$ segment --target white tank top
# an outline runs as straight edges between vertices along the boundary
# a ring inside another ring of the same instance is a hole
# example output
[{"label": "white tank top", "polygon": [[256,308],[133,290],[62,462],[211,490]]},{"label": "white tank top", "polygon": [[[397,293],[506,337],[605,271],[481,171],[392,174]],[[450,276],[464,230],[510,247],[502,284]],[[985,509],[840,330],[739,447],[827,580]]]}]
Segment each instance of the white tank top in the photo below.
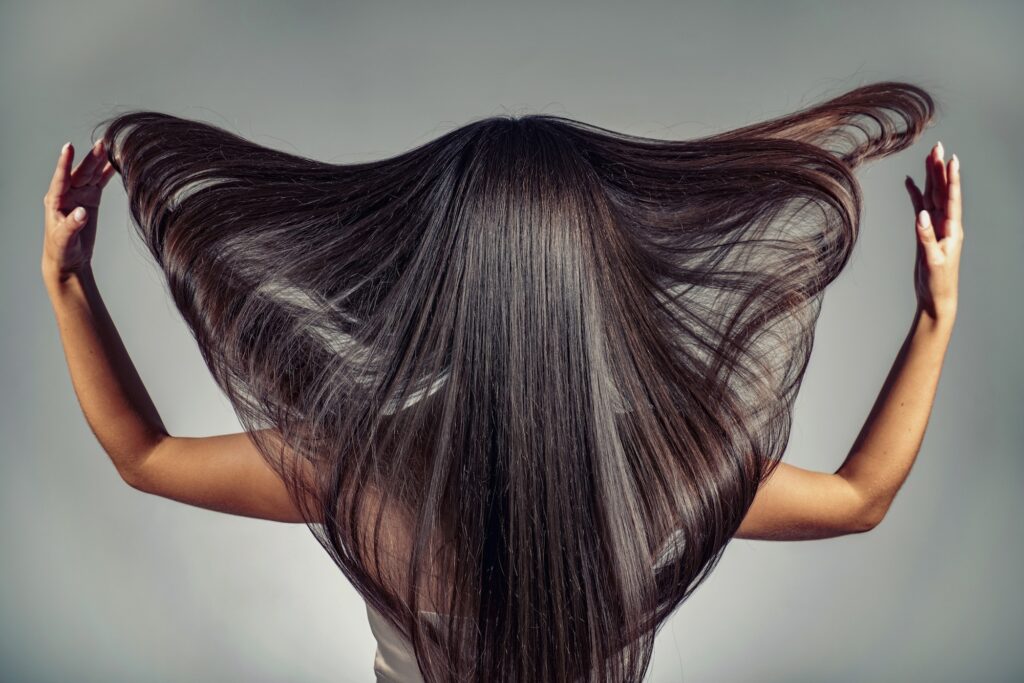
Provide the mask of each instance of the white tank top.
[{"label": "white tank top", "polygon": [[[365,603],[370,627],[377,643],[373,666],[377,683],[425,683],[419,671],[412,644],[383,617],[378,611],[371,607],[369,603]],[[656,568],[666,563],[685,542],[681,530],[676,530],[663,544],[655,564]],[[435,612],[421,612],[421,614],[428,615],[438,621],[442,615]]]},{"label": "white tank top", "polygon": [[373,666],[377,683],[424,683],[419,670],[412,644],[398,631],[376,610],[368,603],[366,603],[367,612],[370,628],[377,641],[377,646]]}]

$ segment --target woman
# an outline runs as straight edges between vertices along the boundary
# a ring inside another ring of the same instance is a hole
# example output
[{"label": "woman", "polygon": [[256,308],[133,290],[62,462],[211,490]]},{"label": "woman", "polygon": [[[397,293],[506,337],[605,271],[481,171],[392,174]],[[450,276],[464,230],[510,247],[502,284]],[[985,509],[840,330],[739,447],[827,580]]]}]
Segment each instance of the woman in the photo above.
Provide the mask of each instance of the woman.
[{"label": "woman", "polygon": [[[71,144],[62,148],[45,202],[42,271],[54,308],[75,390],[93,432],[126,482],[139,490],[218,511],[306,525],[362,594],[379,645],[375,669],[380,680],[635,681],[644,676],[656,629],[711,571],[730,539],[816,539],[868,531],[881,521],[912,466],[922,439],[955,318],[962,231],[959,163],[937,144],[925,159],[924,190],[906,178],[916,218],[914,284],[918,304],[905,342],[860,435],[835,473],[807,471],[781,461],[824,290],[846,265],[858,233],[862,194],[853,172],[863,163],[908,148],[933,118],[933,100],[914,84],[886,82],[867,85],[784,117],[696,140],[670,141],[631,136],[547,114],[480,119],[388,160],[337,166],[265,148],[211,125],[150,111],[113,116],[89,153],[73,169]],[[241,433],[199,438],[168,435],[106,312],[90,264],[102,189],[116,171],[122,176],[134,222],[158,264],[209,368],[246,427]]]}]

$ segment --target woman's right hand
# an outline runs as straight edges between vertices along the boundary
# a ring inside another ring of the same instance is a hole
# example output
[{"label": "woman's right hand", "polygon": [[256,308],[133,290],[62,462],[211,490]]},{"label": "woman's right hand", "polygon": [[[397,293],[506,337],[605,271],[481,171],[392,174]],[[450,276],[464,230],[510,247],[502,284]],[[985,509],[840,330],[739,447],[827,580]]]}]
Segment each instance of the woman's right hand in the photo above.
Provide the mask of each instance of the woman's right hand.
[{"label": "woman's right hand", "polygon": [[923,193],[908,175],[905,182],[916,214],[917,253],[914,280],[919,309],[937,321],[952,321],[956,313],[958,294],[958,273],[963,236],[959,158],[954,154],[948,163],[944,162],[942,143],[938,142],[925,159],[926,172],[925,187]]}]

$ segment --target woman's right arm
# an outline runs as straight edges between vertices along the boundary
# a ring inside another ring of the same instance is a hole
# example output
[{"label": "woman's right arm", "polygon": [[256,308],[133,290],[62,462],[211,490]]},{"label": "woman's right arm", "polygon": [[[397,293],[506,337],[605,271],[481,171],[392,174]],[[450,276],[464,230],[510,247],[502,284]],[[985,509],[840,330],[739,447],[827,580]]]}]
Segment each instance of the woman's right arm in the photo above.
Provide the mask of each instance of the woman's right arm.
[{"label": "woman's right arm", "polygon": [[945,354],[953,327],[952,318],[933,319],[920,310],[864,426],[857,438],[848,456],[837,472],[857,489],[864,501],[865,513],[873,526],[883,519],[897,492],[907,477],[921,445],[934,400]]},{"label": "woman's right arm", "polygon": [[914,278],[918,304],[913,323],[866,421],[844,462],[834,474],[813,472],[782,463],[761,486],[735,537],[771,540],[806,540],[866,531],[877,525],[884,517],[917,457],[931,411],[956,314],[959,260],[963,239],[959,161],[955,155],[946,167],[940,142],[926,158],[927,180],[923,194],[908,176],[907,184],[917,217],[918,252]]},{"label": "woman's right arm", "polygon": [[934,399],[942,365],[952,328],[952,320],[936,321],[919,311],[871,412],[847,458],[834,474],[806,470],[782,462],[760,488],[735,537],[765,540],[812,540],[868,531],[883,519],[897,492],[907,477],[918,453]]}]

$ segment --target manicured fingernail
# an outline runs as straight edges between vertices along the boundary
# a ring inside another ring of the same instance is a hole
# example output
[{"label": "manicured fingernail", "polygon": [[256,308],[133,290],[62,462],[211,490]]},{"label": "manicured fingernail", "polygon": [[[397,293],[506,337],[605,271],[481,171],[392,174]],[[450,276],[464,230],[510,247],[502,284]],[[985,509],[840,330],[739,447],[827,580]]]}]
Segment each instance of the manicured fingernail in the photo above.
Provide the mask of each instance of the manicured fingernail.
[{"label": "manicured fingernail", "polygon": [[918,213],[918,227],[923,230],[927,228],[930,222],[930,218],[927,210],[923,210]]},{"label": "manicured fingernail", "polygon": [[940,158],[943,155],[944,151],[941,141],[937,141],[937,147]]},{"label": "manicured fingernail", "polygon": [[63,146],[61,148],[61,153],[62,153],[66,152],[69,147],[71,143],[69,142],[65,142]]},{"label": "manicured fingernail", "polygon": [[85,208],[79,207],[74,210],[73,215],[76,220],[81,221],[85,219],[86,213]]},{"label": "manicured fingernail", "polygon": [[953,168],[958,171],[959,171],[960,166],[960,162],[955,152],[952,156]]}]

